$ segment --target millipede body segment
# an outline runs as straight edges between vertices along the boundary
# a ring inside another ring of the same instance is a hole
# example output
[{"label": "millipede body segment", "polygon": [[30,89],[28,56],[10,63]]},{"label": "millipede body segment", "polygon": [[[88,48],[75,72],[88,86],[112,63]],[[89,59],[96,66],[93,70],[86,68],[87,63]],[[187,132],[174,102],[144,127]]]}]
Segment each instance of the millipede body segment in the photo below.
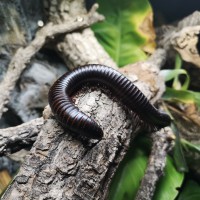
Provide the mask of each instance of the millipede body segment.
[{"label": "millipede body segment", "polygon": [[123,75],[117,71],[112,68],[106,66],[94,64],[90,64],[78,68],[71,72],[65,74],[58,79],[53,85],[50,89],[48,99],[49,97],[49,104],[55,116],[62,125],[67,128],[73,132],[88,138],[99,139],[103,136],[103,132],[101,128],[93,119],[89,117],[78,109],[71,100],[71,96],[79,90],[84,84],[105,86],[126,106],[139,116],[140,119],[154,130],[159,130],[159,129],[169,125],[171,121],[170,117],[167,114],[160,111],[153,106],[139,89],[128,79]]}]

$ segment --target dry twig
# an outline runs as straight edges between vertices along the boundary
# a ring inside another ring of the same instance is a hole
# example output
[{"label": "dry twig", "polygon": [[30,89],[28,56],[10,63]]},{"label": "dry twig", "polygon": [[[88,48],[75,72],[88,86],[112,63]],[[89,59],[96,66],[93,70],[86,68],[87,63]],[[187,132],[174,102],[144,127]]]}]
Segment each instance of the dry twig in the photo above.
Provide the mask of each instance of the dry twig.
[{"label": "dry twig", "polygon": [[156,188],[156,184],[160,177],[163,176],[164,170],[166,163],[166,159],[167,153],[170,149],[172,146],[170,141],[171,141],[175,138],[171,137],[173,136],[172,132],[170,128],[166,128],[159,131],[152,135],[153,140],[153,144],[151,154],[149,158],[149,162],[143,178],[139,189],[137,195],[136,200],[151,200],[154,194],[154,192]]},{"label": "dry twig", "polygon": [[3,80],[0,85],[0,91],[4,91],[0,94],[0,119],[4,111],[6,111],[5,106],[9,101],[11,92],[12,92],[15,86],[16,82],[19,78],[22,72],[26,67],[30,60],[43,46],[48,38],[53,38],[57,35],[59,34],[68,33],[74,31],[78,29],[82,29],[88,27],[93,24],[104,19],[103,16],[96,13],[96,9],[98,8],[97,4],[94,4],[89,13],[84,16],[78,16],[74,19],[73,17],[64,23],[60,24],[54,24],[50,22],[40,29],[36,35],[35,38],[27,47],[18,49],[16,53],[10,63],[6,74]]},{"label": "dry twig", "polygon": [[0,156],[5,155],[9,153],[12,153],[24,147],[25,146],[30,145],[35,141],[38,134],[43,124],[43,118],[38,118],[26,123],[23,123],[23,124],[16,127],[7,128],[3,129],[0,129]]}]

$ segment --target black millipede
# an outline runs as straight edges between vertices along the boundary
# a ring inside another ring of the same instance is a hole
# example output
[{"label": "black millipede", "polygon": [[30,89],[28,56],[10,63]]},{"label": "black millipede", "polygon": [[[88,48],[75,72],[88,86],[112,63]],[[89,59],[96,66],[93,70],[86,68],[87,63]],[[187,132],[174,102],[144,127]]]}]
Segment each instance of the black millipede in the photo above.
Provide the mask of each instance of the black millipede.
[{"label": "black millipede", "polygon": [[99,139],[103,136],[103,132],[100,126],[91,118],[82,112],[76,107],[72,101],[71,96],[79,90],[84,84],[104,86],[110,90],[112,94],[116,96],[122,103],[136,114],[141,120],[155,131],[169,125],[171,121],[170,117],[165,113],[160,111],[153,106],[144,95],[132,82],[119,72],[109,67],[103,65],[93,64],[89,64],[78,68],[61,76],[53,85],[50,89],[48,94],[49,104],[55,116],[62,126],[77,134],[88,138],[95,139]]}]

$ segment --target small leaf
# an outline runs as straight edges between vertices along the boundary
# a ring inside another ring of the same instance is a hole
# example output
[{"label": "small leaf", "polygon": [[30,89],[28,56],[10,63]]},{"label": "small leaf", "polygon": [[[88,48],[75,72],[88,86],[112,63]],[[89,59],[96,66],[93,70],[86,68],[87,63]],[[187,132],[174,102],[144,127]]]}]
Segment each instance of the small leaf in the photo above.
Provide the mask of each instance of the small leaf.
[{"label": "small leaf", "polygon": [[184,150],[186,151],[190,151],[195,152],[200,154],[200,144],[194,144],[184,139],[181,139],[181,143],[183,147]]},{"label": "small leaf", "polygon": [[175,69],[181,69],[182,64],[182,60],[179,54],[176,54],[175,63]]},{"label": "small leaf", "polygon": [[101,23],[95,24],[92,28],[94,31],[97,38],[101,44],[115,61],[119,66],[123,66],[127,64],[133,63],[140,60],[145,60],[147,56],[141,49],[145,44],[148,40],[145,35],[141,31],[140,26],[145,18],[151,10],[151,8],[147,0],[136,0],[132,1],[128,0],[108,0],[110,1],[97,0],[100,6],[99,11],[102,14],[106,17],[105,21]]},{"label": "small leaf", "polygon": [[[189,85],[190,79],[190,78],[186,70],[182,69],[181,70],[182,62],[181,58],[177,53],[175,63],[175,69],[169,70],[163,70],[159,73],[165,78],[165,81],[173,80],[172,88],[177,90],[181,89],[182,90],[187,90]],[[182,85],[181,82],[179,80],[179,75],[186,75],[184,76],[186,77],[184,82]]]},{"label": "small leaf", "polygon": [[165,92],[163,96],[164,101],[165,100],[172,101],[179,101],[185,103],[195,103],[199,108],[200,110],[200,94],[199,92],[195,92],[188,90],[177,90],[170,88],[167,87]]},{"label": "small leaf", "polygon": [[[181,86],[181,82],[179,80],[178,76],[176,76],[173,81],[172,88],[177,89],[182,89]],[[182,61],[179,55],[177,54],[176,53],[175,65],[175,69],[180,69],[182,65]]]},{"label": "small leaf", "polygon": [[175,146],[173,150],[173,156],[177,170],[181,172],[188,172],[188,167],[186,163],[185,157],[183,152],[180,140],[180,135],[179,131],[175,125],[176,124],[172,124],[171,126],[173,131],[174,132],[176,137],[175,142]]},{"label": "small leaf", "polygon": [[160,71],[160,75],[164,77],[165,81],[169,81],[174,79],[180,75],[185,75],[186,79],[185,77],[185,81],[181,87],[180,84],[176,82],[174,84],[173,82],[173,87],[174,89],[178,89],[187,90],[188,86],[189,86],[190,78],[186,70],[182,69],[175,69],[171,70],[162,70]]},{"label": "small leaf", "polygon": [[194,171],[198,170],[200,162],[200,143],[198,144],[194,144],[186,140],[182,139],[181,140],[182,149],[184,150],[185,157],[187,161],[187,163],[189,167],[190,168]]}]

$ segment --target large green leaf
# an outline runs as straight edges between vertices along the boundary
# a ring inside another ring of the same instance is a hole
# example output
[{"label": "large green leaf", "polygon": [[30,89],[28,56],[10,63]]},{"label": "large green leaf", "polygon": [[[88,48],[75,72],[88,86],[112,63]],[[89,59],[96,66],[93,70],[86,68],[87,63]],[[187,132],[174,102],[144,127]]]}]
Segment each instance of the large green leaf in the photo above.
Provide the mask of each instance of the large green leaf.
[{"label": "large green leaf", "polygon": [[135,62],[139,60],[144,60],[146,57],[145,53],[140,49],[145,44],[147,40],[145,36],[141,32],[139,27],[147,14],[151,9],[149,4],[147,0],[113,0],[103,1],[105,0],[97,0],[100,6],[99,11],[101,13],[107,18],[103,23],[96,24],[92,27],[98,40],[110,55],[116,62],[119,66],[123,66],[127,64]]},{"label": "large green leaf", "polygon": [[180,195],[177,200],[199,200],[200,198],[200,186],[197,182],[190,180],[188,181],[187,181]]}]

